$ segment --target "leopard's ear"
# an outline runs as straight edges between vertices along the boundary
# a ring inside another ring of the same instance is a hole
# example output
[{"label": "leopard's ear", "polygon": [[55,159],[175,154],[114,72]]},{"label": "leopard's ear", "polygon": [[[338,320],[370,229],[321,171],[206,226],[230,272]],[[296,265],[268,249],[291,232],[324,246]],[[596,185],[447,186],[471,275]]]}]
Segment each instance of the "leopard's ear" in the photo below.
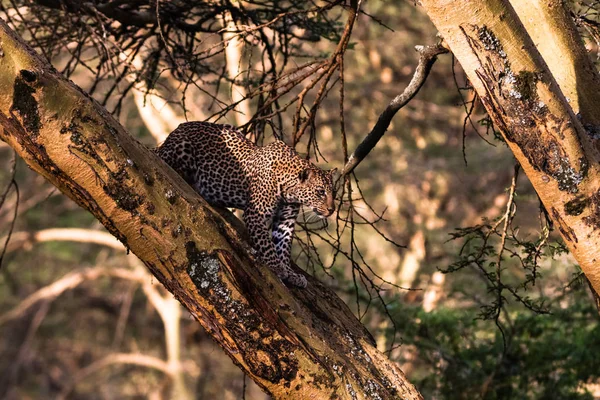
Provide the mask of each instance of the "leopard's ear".
[{"label": "leopard's ear", "polygon": [[337,173],[338,169],[336,168],[334,168],[328,171],[329,173],[329,175],[333,176]]},{"label": "leopard's ear", "polygon": [[299,174],[299,178],[301,183],[304,183],[309,178],[311,171],[308,167],[307,169],[302,170]]}]

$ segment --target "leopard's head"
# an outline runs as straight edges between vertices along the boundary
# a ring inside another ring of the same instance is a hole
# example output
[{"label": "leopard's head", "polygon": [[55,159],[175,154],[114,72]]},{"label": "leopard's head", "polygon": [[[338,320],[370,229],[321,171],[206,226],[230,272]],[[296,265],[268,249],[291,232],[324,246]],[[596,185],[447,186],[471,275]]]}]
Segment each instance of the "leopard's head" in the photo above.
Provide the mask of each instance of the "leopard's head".
[{"label": "leopard's head", "polygon": [[289,189],[285,195],[287,201],[296,203],[300,203],[310,208],[323,218],[330,216],[335,211],[334,200],[334,193],[333,176],[337,169],[326,171],[320,169],[312,165],[309,165],[298,173],[295,183]]}]

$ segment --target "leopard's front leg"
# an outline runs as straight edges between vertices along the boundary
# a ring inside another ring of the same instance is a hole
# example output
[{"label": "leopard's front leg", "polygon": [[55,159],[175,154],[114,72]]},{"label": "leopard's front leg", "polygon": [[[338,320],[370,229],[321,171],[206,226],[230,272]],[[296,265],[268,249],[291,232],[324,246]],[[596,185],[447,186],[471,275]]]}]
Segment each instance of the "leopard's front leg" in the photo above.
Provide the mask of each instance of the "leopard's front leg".
[{"label": "leopard's front leg", "polygon": [[294,272],[289,265],[289,248],[287,251],[287,258],[282,258],[278,251],[272,238],[271,227],[274,222],[275,207],[271,211],[267,209],[259,209],[254,207],[250,207],[244,211],[244,219],[254,245],[253,246],[257,251],[261,259],[270,269],[276,273],[279,278],[296,286],[302,287],[306,287],[307,282],[305,277]]},{"label": "leopard's front leg", "polygon": [[[278,257],[284,265],[289,266],[291,258],[291,249],[294,230],[299,211],[300,205],[296,204],[284,203],[279,206],[276,211],[273,219],[272,230],[272,238]],[[306,287],[306,280],[304,276],[293,272],[290,270],[287,281],[297,286]]]}]

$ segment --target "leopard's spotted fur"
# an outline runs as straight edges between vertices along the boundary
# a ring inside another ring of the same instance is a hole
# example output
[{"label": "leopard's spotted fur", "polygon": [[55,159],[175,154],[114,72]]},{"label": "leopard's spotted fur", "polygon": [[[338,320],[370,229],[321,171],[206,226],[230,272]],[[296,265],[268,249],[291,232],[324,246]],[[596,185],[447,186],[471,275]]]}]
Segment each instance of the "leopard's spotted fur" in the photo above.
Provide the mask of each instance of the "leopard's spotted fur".
[{"label": "leopard's spotted fur", "polygon": [[301,205],[309,206],[321,217],[330,216],[334,211],[332,171],[324,171],[298,156],[294,150],[279,140],[265,147],[258,147],[244,137],[242,133],[232,126],[201,122],[188,122],[180,125],[155,152],[186,180],[198,192],[211,204],[236,208],[244,210],[244,218],[255,248],[261,259],[283,280],[297,286],[305,287],[307,283],[305,277],[292,271],[290,264],[291,243],[297,216]]}]

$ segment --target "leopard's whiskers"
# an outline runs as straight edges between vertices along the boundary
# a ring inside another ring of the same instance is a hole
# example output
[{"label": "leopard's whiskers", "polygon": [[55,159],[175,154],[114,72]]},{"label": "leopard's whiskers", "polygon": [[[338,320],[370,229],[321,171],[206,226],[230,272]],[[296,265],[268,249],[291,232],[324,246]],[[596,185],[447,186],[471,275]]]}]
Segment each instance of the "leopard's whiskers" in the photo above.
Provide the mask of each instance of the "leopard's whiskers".
[{"label": "leopard's whiskers", "polygon": [[323,227],[325,225],[324,223],[324,219],[317,213],[313,210],[309,208],[304,207],[302,208],[302,212],[303,222],[307,225],[316,224],[323,225],[323,226],[319,227],[319,228]]}]

